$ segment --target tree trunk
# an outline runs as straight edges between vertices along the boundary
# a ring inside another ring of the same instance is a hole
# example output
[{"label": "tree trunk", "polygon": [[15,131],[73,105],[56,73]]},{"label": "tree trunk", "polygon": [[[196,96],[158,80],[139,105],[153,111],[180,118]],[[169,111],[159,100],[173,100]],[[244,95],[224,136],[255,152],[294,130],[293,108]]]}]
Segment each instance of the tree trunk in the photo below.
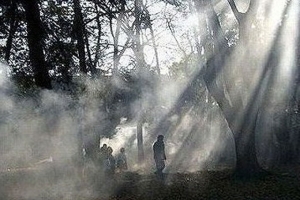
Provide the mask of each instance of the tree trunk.
[{"label": "tree trunk", "polygon": [[134,41],[134,46],[133,50],[136,58],[138,71],[140,72],[143,70],[141,69],[145,67],[145,62],[143,46],[141,42],[141,23],[142,1],[140,0],[135,0],[134,4],[135,4],[134,12],[135,20],[135,30]]},{"label": "tree trunk", "polygon": [[239,177],[250,177],[255,176],[260,172],[262,171],[257,159],[255,144],[255,129],[256,127],[257,114],[254,113],[256,116],[252,117],[246,117],[244,121],[243,126],[239,129],[241,130],[231,130],[234,131],[240,131],[234,133],[234,138],[236,150],[236,163],[235,174]]},{"label": "tree trunk", "polygon": [[[219,105],[228,124],[228,125],[232,132],[234,137],[236,153],[236,163],[235,174],[240,177],[249,177],[257,175],[261,170],[257,160],[255,144],[255,133],[256,123],[260,102],[260,95],[264,88],[262,88],[263,83],[259,83],[245,105],[242,100],[243,95],[240,90],[237,89],[235,81],[228,76],[232,71],[231,66],[226,66],[227,60],[229,58],[234,54],[234,50],[229,47],[216,13],[213,8],[211,2],[209,3],[206,10],[209,22],[208,27],[213,34],[211,37],[213,44],[213,56],[207,61],[207,68],[204,77],[207,87],[210,93]],[[217,84],[216,79],[221,76],[221,84]]]},{"label": "tree trunk", "polygon": [[[133,50],[134,51],[137,65],[137,71],[140,78],[142,80],[145,78],[144,75],[145,60],[144,55],[143,46],[141,40],[141,24],[142,0],[136,0],[134,1],[134,5],[135,27],[135,33],[133,41],[134,45]],[[139,163],[143,162],[144,158],[143,139],[143,129],[144,117],[142,113],[139,120],[138,118],[137,130],[137,134],[138,152],[138,159]],[[143,112],[143,106],[141,106],[140,111]]]},{"label": "tree trunk", "polygon": [[137,138],[138,154],[138,162],[141,163],[144,161],[144,154],[143,139],[143,120],[139,120],[137,126]]},{"label": "tree trunk", "polygon": [[[289,130],[292,130],[291,133],[293,137],[291,140],[292,146],[291,144],[292,152],[291,158],[295,163],[299,164],[300,162],[300,126],[299,128],[300,122],[300,101],[299,97],[300,93],[299,94],[300,78],[300,35],[298,34],[297,34],[296,43],[297,44],[294,51],[296,61],[295,66],[296,66],[294,70],[293,83],[291,90],[292,92],[290,102],[290,107],[289,111],[290,115],[289,120]],[[298,32],[299,34],[300,28],[300,14],[298,11],[298,20],[296,25],[294,26],[298,28]]]},{"label": "tree trunk", "polygon": [[[245,177],[254,176],[261,170],[257,160],[256,154],[255,141],[255,134],[256,122],[258,110],[255,106],[256,105],[255,101],[247,108],[243,108],[242,103],[237,103],[233,108],[226,99],[225,94],[221,91],[222,89],[216,87],[216,85],[206,79],[206,83],[209,91],[219,105],[231,131],[234,137],[236,153],[236,163],[235,174],[240,177]],[[208,66],[209,69],[213,66]]]},{"label": "tree trunk", "polygon": [[25,10],[27,23],[27,28],[28,36],[27,34],[29,50],[29,55],[33,70],[35,82],[38,87],[50,89],[52,88],[51,84],[51,80],[49,75],[48,68],[45,58],[43,50],[43,39],[45,32],[41,22],[38,1],[34,0],[22,0],[22,4]]},{"label": "tree trunk", "polygon": [[18,22],[20,22],[16,19],[17,11],[17,4],[15,2],[11,2],[10,9],[9,8],[10,22],[10,26],[8,38],[6,44],[5,55],[5,59],[8,63],[10,56],[13,40],[13,38],[18,26]]},{"label": "tree trunk", "polygon": [[120,59],[119,50],[119,40],[121,29],[122,23],[123,17],[124,19],[125,6],[125,2],[121,2],[121,7],[119,11],[119,14],[116,19],[116,28],[114,32],[113,29],[113,25],[112,21],[113,19],[111,15],[109,18],[110,24],[110,28],[113,39],[113,74],[115,74],[117,73]]},{"label": "tree trunk", "polygon": [[79,59],[80,71],[85,74],[87,74],[88,70],[87,70],[85,54],[85,50],[84,33],[84,28],[82,12],[81,11],[80,0],[75,0],[73,1],[74,5],[74,33],[76,37],[77,43],[77,49],[79,57]]},{"label": "tree trunk", "polygon": [[[227,45],[220,44],[214,53],[214,57],[209,61],[206,79],[207,87],[219,105],[230,128],[234,136],[236,151],[236,175],[244,177],[249,177],[256,176],[259,172],[263,171],[259,165],[257,160],[255,142],[256,126],[257,116],[262,104],[266,98],[270,97],[267,92],[267,89],[272,87],[276,78],[276,67],[280,61],[278,57],[278,52],[281,47],[279,42],[283,34],[283,25],[278,27],[274,35],[276,36],[268,52],[257,52],[259,45],[255,40],[257,38],[251,27],[255,17],[254,15],[257,8],[257,1],[252,1],[249,9],[247,18],[240,13],[236,16],[239,22],[240,29],[242,29],[240,39],[234,49],[230,49]],[[243,91],[237,87],[237,83],[230,76],[235,69],[243,76],[239,78],[243,83],[242,87],[247,91],[247,98],[242,101]],[[243,60],[248,60],[252,62],[245,63],[235,62],[231,63],[232,59],[228,61],[232,65],[224,65],[229,57],[238,58],[242,56]],[[216,84],[215,80],[217,76],[222,70],[226,70],[223,84]],[[257,69],[259,73],[258,81],[253,83],[253,74],[257,73]],[[217,23],[217,30],[222,28]],[[235,10],[232,0],[231,7]],[[238,68],[231,67],[237,64]],[[213,80],[208,79],[213,76]]]}]

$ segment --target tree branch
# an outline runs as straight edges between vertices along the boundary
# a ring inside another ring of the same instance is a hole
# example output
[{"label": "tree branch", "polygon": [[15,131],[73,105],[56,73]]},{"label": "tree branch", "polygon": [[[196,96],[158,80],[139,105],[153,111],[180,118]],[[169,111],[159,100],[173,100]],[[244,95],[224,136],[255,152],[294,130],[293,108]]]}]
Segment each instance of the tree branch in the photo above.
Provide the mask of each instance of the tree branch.
[{"label": "tree branch", "polygon": [[235,19],[236,18],[238,22],[240,22],[242,17],[242,13],[239,12],[235,3],[234,0],[227,0],[232,10],[234,15],[235,15]]}]

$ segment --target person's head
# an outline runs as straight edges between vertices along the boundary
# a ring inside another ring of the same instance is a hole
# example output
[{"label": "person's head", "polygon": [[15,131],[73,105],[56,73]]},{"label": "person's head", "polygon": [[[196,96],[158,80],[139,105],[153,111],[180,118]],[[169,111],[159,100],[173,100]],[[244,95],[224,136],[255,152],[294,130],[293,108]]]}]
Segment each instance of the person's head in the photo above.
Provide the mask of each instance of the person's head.
[{"label": "person's head", "polygon": [[157,141],[163,141],[164,137],[163,135],[158,135],[157,137]]},{"label": "person's head", "polygon": [[124,153],[125,152],[125,148],[123,146],[120,150],[121,153]]},{"label": "person's head", "polygon": [[103,144],[102,146],[103,148],[107,148],[107,144]]}]

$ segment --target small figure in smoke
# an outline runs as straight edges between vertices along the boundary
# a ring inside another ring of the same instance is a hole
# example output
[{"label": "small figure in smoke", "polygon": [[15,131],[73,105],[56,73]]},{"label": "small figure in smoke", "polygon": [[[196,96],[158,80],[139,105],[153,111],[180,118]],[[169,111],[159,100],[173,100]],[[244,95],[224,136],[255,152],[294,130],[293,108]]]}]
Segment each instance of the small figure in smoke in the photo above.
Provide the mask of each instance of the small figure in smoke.
[{"label": "small figure in smoke", "polygon": [[163,170],[165,167],[165,162],[166,158],[165,151],[164,140],[164,136],[162,135],[158,135],[157,140],[154,144],[153,146],[154,158],[156,166],[157,171],[155,172],[158,177],[158,178],[163,179]]},{"label": "small figure in smoke", "polygon": [[104,167],[105,175],[109,177],[112,177],[114,175],[115,171],[115,159],[113,155],[112,156],[113,149],[111,147],[107,147],[107,156],[104,162]]},{"label": "small figure in smoke", "polygon": [[100,147],[99,155],[101,159],[102,157],[102,162],[104,159],[105,157],[106,159],[107,155],[107,151],[108,149],[107,144],[103,144],[101,148]]},{"label": "small figure in smoke", "polygon": [[125,153],[125,149],[123,146],[120,150],[120,152],[117,157],[117,168],[120,173],[121,173],[126,170],[127,170],[128,166],[127,165],[127,158]]},{"label": "small figure in smoke", "polygon": [[108,149],[107,144],[104,143],[100,149],[100,153],[106,153],[107,151],[107,147]]},{"label": "small figure in smoke", "polygon": [[101,170],[104,166],[103,165],[105,160],[107,159],[107,151],[108,147],[107,149],[107,144],[103,144],[98,153],[98,165],[100,168]]}]

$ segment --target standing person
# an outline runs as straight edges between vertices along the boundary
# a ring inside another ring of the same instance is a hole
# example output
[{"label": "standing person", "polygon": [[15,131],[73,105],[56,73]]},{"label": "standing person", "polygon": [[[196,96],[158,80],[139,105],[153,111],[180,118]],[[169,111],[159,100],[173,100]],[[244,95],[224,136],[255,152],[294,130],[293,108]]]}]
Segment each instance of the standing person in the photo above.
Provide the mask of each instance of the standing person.
[{"label": "standing person", "polygon": [[107,147],[107,157],[106,157],[104,165],[105,165],[105,175],[109,176],[107,177],[112,177],[114,175],[115,171],[115,159],[113,155],[112,156],[113,149],[111,147]]},{"label": "standing person", "polygon": [[154,158],[156,166],[157,171],[155,172],[157,176],[161,179],[163,179],[163,172],[162,172],[165,167],[165,161],[166,159],[164,141],[164,136],[162,135],[158,135],[157,140],[154,144],[153,146]]},{"label": "standing person", "polygon": [[107,151],[108,149],[107,144],[103,144],[101,148],[100,149],[98,156],[100,164],[101,163],[102,165],[103,161],[107,158]]},{"label": "standing person", "polygon": [[125,153],[125,149],[123,146],[120,150],[120,152],[117,157],[117,168],[119,171],[121,173],[126,170],[127,170],[128,166],[127,165],[127,158]]},{"label": "standing person", "polygon": [[107,158],[107,148],[108,150],[107,144],[103,144],[98,153],[98,158],[97,156],[98,160],[98,167],[100,172],[103,172],[103,168],[105,168],[104,163],[105,165],[105,161]]}]

